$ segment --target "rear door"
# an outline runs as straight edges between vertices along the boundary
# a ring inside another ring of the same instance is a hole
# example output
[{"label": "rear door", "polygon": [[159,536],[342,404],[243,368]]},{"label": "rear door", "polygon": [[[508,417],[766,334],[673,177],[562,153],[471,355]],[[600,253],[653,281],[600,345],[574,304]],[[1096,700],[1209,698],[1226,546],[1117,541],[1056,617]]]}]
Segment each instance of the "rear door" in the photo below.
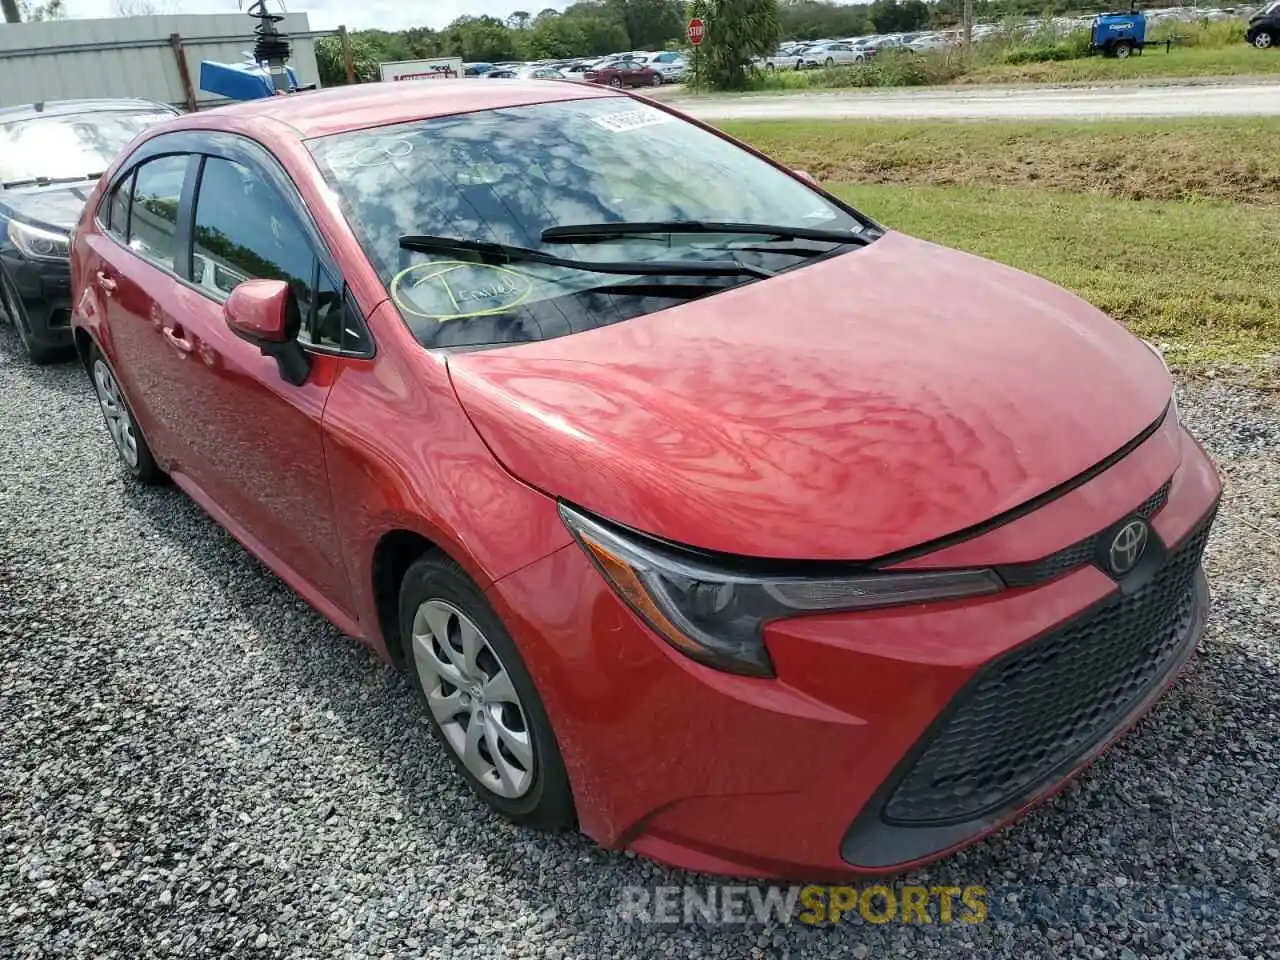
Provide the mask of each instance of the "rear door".
[{"label": "rear door", "polygon": [[174,262],[178,246],[180,205],[184,191],[188,188],[195,158],[184,152],[165,153],[159,142],[138,163],[117,176],[98,214],[101,231],[90,233],[86,282],[106,316],[109,358],[154,452],[167,467],[182,469],[187,462],[186,424],[169,400],[185,375],[184,355],[172,346],[172,338],[180,335],[162,309],[174,280]]}]

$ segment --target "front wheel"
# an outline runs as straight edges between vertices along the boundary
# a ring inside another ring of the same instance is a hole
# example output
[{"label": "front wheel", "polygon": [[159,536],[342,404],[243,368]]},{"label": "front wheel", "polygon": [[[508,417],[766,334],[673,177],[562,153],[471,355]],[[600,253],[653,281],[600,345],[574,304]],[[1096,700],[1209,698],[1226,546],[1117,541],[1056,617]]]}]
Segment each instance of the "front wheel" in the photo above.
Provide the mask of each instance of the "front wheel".
[{"label": "front wheel", "polygon": [[662,74],[655,73],[653,77],[651,78],[650,83],[651,86],[656,87],[661,86],[663,82]]},{"label": "front wheel", "polygon": [[834,58],[829,57],[824,60],[824,65],[826,68],[830,68],[834,66]]},{"label": "front wheel", "polygon": [[614,77],[609,80],[609,85],[614,88],[621,88],[623,84],[621,78],[617,77]]},{"label": "front wheel", "polygon": [[575,823],[572,795],[564,763],[540,697],[513,641],[481,592],[456,564],[438,553],[428,553],[411,565],[402,582],[399,603],[401,634],[407,642],[406,658],[417,680],[417,688],[426,703],[434,733],[472,789],[484,801],[513,822],[545,830],[563,829]]},{"label": "front wheel", "polygon": [[1258,49],[1268,49],[1272,47],[1276,40],[1269,31],[1263,30],[1254,37],[1252,42],[1254,47]]}]

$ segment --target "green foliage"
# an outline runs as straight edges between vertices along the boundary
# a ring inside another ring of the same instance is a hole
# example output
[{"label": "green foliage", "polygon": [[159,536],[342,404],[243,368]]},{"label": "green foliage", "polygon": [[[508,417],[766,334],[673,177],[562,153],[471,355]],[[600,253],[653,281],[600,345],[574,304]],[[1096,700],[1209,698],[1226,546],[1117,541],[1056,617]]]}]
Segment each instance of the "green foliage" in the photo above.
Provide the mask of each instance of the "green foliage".
[{"label": "green foliage", "polygon": [[788,39],[805,40],[832,39],[872,34],[873,28],[867,6],[860,4],[837,4],[828,0],[779,0],[779,19],[782,36]]},{"label": "green foliage", "polygon": [[1088,31],[1081,30],[1057,40],[1010,47],[1003,54],[1000,59],[1002,63],[1015,64],[1072,60],[1089,55],[1090,36]]},{"label": "green foliage", "polygon": [[781,33],[777,0],[694,0],[689,5],[689,15],[703,18],[706,25],[704,40],[698,52],[700,80],[717,89],[739,90],[747,88],[751,81],[750,62],[754,57],[771,55],[777,48]]}]

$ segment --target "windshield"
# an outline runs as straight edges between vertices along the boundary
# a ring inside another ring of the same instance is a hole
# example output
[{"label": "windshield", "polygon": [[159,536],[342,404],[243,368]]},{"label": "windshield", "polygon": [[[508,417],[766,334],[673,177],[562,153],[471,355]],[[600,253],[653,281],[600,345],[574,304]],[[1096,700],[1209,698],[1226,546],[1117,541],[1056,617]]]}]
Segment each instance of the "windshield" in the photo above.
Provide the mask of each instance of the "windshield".
[{"label": "windshield", "polygon": [[771,271],[792,269],[813,256],[847,248],[830,241],[771,242],[759,236],[683,235],[612,237],[609,242],[543,243],[542,231],[555,226],[625,222],[712,221],[855,231],[862,225],[852,213],[730,142],[670,114],[628,98],[606,97],[485,111],[339,134],[307,142],[367,255],[414,334],[427,347],[477,346],[547,339],[607,325],[746,282],[743,277],[682,278],[665,289],[657,277],[628,278],[542,264],[480,264],[459,253],[401,250],[400,237],[425,234],[544,250],[559,257],[595,261],[737,260]]},{"label": "windshield", "polygon": [[1261,11],[1261,15],[1267,15],[1280,10],[1280,0],[1279,0],[1268,5]]},{"label": "windshield", "polygon": [[125,111],[101,111],[63,115],[35,116],[0,124],[0,182],[24,181],[39,178],[55,179],[84,177],[101,174],[108,168],[125,145],[150,124],[170,118],[172,113],[152,109]]}]

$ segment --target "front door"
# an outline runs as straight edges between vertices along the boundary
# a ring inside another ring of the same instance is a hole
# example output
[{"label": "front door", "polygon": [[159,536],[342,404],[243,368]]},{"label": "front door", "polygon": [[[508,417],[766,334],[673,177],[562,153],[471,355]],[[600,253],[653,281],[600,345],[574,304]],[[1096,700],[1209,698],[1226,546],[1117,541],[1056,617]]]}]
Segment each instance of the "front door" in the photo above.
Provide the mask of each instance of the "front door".
[{"label": "front door", "polygon": [[281,192],[280,181],[249,160],[210,155],[203,160],[191,218],[192,254],[184,269],[191,283],[174,285],[167,312],[182,319],[190,357],[179,404],[189,424],[189,441],[199,465],[194,481],[215,504],[285,566],[348,615],[353,601],[335,533],[323,445],[322,411],[342,358],[313,353],[310,375],[300,387],[283,379],[274,361],[230,331],[222,307],[233,287],[247,279],[287,280],[298,297],[304,316],[310,316],[317,299],[317,249],[311,234],[301,226],[299,208]]}]

